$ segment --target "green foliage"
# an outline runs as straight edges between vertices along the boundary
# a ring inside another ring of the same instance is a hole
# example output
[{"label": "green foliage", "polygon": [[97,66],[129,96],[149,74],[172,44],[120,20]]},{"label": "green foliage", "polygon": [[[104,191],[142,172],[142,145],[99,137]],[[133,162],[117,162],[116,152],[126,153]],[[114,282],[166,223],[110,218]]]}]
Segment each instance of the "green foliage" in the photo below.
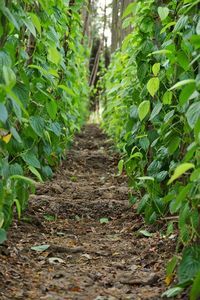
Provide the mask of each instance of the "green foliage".
[{"label": "green foliage", "polygon": [[[104,106],[103,123],[104,130],[115,140],[118,147],[123,153],[124,161],[123,165],[129,178],[130,186],[138,193],[138,212],[144,214],[145,220],[149,223],[154,223],[158,218],[168,214],[179,214],[178,228],[180,233],[178,243],[185,246],[196,241],[199,237],[200,162],[200,78],[199,74],[200,66],[200,32],[199,1],[168,1],[160,7],[160,1],[146,0],[140,0],[129,5],[124,14],[124,18],[129,17],[129,23],[134,29],[124,40],[121,48],[114,55],[108,71],[104,78],[105,90],[102,101]],[[183,290],[182,286],[169,291],[166,295],[173,295]],[[199,280],[199,276],[194,283],[192,295],[196,294],[196,287]],[[191,281],[195,278],[190,275]],[[191,299],[196,299],[195,296],[191,296]]]},{"label": "green foliage", "polygon": [[52,0],[48,1],[41,0],[37,1],[1,1],[0,2],[0,138],[0,203],[1,227],[7,228],[12,220],[13,209],[14,205],[20,218],[21,212],[26,206],[29,194],[33,189],[33,181],[29,179],[30,176],[40,181],[52,176],[52,171],[64,157],[66,149],[73,137],[74,132],[78,130],[83,122],[87,112],[87,98],[88,93],[87,82],[87,64],[88,54],[86,48],[82,43],[82,32],[80,10],[84,1],[77,0],[73,6],[62,0],[56,2]]}]

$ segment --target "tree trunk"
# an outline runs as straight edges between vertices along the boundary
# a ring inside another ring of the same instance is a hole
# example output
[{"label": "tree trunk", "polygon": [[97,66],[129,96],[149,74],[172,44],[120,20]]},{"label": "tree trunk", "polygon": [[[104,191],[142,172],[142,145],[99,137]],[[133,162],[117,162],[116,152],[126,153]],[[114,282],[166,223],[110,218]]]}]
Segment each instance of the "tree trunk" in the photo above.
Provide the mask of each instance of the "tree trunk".
[{"label": "tree trunk", "polygon": [[119,29],[119,0],[113,0],[112,7],[112,35],[111,48],[111,52],[113,52],[117,49],[119,40],[119,33],[118,35]]},{"label": "tree trunk", "polygon": [[123,22],[122,17],[124,12],[128,6],[129,4],[135,2],[132,0],[121,0],[120,15],[120,31],[119,29],[120,34],[119,41],[120,45],[121,45],[125,37],[130,33],[131,33],[131,29],[132,30],[131,26],[126,27],[128,28],[123,29],[122,26]]}]

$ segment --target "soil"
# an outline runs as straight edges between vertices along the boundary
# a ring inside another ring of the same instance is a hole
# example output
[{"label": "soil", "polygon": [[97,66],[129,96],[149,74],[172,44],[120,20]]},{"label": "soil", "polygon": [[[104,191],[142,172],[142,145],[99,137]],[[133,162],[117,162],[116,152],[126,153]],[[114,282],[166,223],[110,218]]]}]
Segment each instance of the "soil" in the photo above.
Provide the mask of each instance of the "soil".
[{"label": "soil", "polygon": [[[96,125],[87,125],[81,133],[77,135],[72,149],[68,152],[67,157],[51,181],[38,185],[36,194],[31,196],[28,208],[24,216],[20,221],[16,219],[9,231],[8,240],[5,244],[0,246],[0,300],[38,299],[45,300],[95,300],[162,299],[161,295],[166,288],[165,279],[165,264],[175,251],[175,240],[163,237],[162,230],[156,231],[155,227],[147,228],[142,218],[137,214],[134,207],[129,204],[127,179],[125,175],[118,176],[117,166],[119,157],[114,150],[112,144]],[[147,237],[138,231],[145,229],[150,230],[153,236]],[[45,245],[46,249],[32,248],[41,245]]]}]

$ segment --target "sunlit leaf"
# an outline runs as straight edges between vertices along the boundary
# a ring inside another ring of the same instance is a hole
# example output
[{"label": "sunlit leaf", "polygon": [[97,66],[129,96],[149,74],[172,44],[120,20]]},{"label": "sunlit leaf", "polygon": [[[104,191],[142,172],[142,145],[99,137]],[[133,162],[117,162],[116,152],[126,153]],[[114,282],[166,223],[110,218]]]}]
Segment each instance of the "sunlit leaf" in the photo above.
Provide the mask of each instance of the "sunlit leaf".
[{"label": "sunlit leaf", "polygon": [[148,100],[144,101],[139,105],[138,110],[138,114],[141,122],[145,117],[146,117],[150,110],[150,101],[146,101]]},{"label": "sunlit leaf", "polygon": [[195,168],[194,164],[190,163],[183,163],[177,167],[174,172],[174,174],[173,174],[168,182],[168,185],[172,183],[172,182],[180,177],[184,174],[189,170],[193,168]]},{"label": "sunlit leaf", "polygon": [[160,18],[162,21],[166,19],[169,14],[169,10],[168,7],[158,7],[158,13],[160,17]]},{"label": "sunlit leaf", "polygon": [[158,77],[153,77],[155,78],[151,78],[148,82],[147,85],[147,89],[149,93],[150,93],[153,98],[159,89],[160,83],[160,81]]}]

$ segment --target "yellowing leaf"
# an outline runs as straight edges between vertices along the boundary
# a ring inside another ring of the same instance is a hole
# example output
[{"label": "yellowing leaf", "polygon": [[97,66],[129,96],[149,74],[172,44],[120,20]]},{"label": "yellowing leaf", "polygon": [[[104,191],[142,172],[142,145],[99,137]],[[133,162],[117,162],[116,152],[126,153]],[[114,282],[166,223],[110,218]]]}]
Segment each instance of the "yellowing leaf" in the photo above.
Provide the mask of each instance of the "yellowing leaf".
[{"label": "yellowing leaf", "polygon": [[6,144],[9,143],[10,140],[12,136],[12,134],[10,133],[2,137],[2,139]]},{"label": "yellowing leaf", "polygon": [[184,163],[180,165],[175,169],[174,174],[173,174],[168,182],[168,185],[172,183],[173,181],[177,179],[186,172],[190,169],[193,168],[195,168],[194,164],[190,163]]},{"label": "yellowing leaf", "polygon": [[10,139],[11,139],[12,135],[9,131],[2,128],[0,128],[0,139],[2,139],[2,142],[3,140],[6,144],[9,143]]},{"label": "yellowing leaf", "polygon": [[153,77],[155,78],[152,78],[148,81],[147,85],[147,89],[151,96],[154,97],[158,90],[159,90],[160,82],[160,81],[158,77]]},{"label": "yellowing leaf", "polygon": [[168,286],[172,283],[173,279],[173,275],[168,275],[170,276],[166,276],[165,280],[165,284]]}]

